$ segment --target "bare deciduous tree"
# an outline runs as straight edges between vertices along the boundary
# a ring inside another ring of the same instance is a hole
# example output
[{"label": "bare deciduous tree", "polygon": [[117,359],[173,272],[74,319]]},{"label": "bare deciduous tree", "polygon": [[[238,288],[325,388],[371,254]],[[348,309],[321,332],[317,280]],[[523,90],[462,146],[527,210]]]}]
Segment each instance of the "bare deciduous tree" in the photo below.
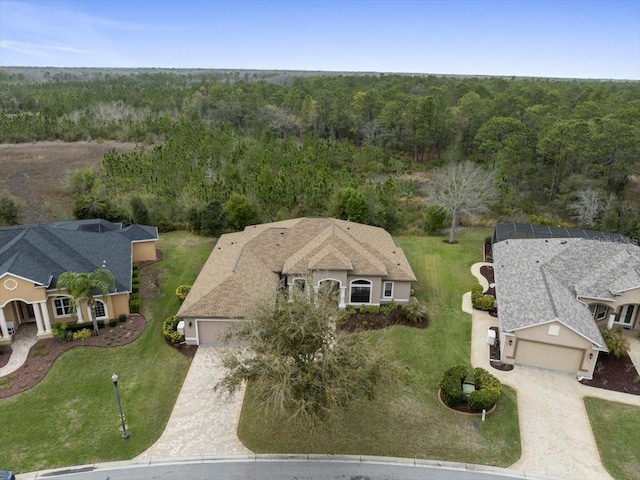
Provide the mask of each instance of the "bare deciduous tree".
[{"label": "bare deciduous tree", "polygon": [[593,227],[597,218],[603,209],[604,205],[602,194],[590,186],[580,192],[576,201],[569,206],[574,213],[574,217],[578,222],[581,227]]},{"label": "bare deciduous tree", "polygon": [[470,215],[479,214],[485,211],[488,205],[495,197],[495,191],[493,183],[494,176],[492,171],[487,171],[480,166],[469,161],[464,161],[457,163],[451,163],[437,170],[431,183],[430,195],[433,203],[444,209],[448,214],[451,220],[451,227],[448,242],[455,243],[455,232],[461,215]]}]

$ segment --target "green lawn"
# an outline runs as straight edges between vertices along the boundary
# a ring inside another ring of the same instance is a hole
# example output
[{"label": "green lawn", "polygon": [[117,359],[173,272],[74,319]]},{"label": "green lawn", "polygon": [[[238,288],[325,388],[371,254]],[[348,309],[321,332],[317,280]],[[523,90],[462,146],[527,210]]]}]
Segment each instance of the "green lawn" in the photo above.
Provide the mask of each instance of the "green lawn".
[{"label": "green lawn", "polygon": [[[0,401],[0,423],[3,427],[0,466],[22,472],[63,466],[132,458],[146,449],[160,436],[168,419],[189,366],[189,360],[166,344],[161,334],[161,325],[164,318],[175,313],[178,307],[175,289],[179,284],[193,282],[214,245],[212,239],[196,237],[184,232],[162,234],[158,246],[164,254],[162,262],[141,270],[142,281],[157,269],[156,278],[161,278],[161,296],[143,302],[143,312],[147,319],[147,326],[141,337],[133,343],[122,347],[105,349],[90,347],[77,347],[63,354],[56,362],[44,380],[29,391]],[[123,406],[132,437],[126,442],[120,438],[119,417],[111,375],[114,371],[119,375]]]},{"label": "green lawn", "polygon": [[598,448],[603,464],[609,473],[617,480],[630,480],[637,479],[640,471],[640,408],[633,406],[595,398],[585,397],[584,401]]},{"label": "green lawn", "polygon": [[443,372],[455,364],[469,364],[471,321],[470,316],[461,312],[461,297],[475,282],[468,268],[480,258],[480,250],[484,237],[491,232],[485,229],[468,229],[460,234],[456,245],[444,244],[439,237],[400,237],[395,240],[404,249],[418,279],[415,289],[416,296],[429,306],[430,326],[425,331],[406,327],[392,327],[382,332],[369,333],[374,337],[384,336],[395,356],[408,369],[399,386],[382,391],[375,401],[358,403],[326,424],[319,426],[310,434],[308,430],[285,422],[269,422],[257,407],[250,388],[245,399],[238,435],[247,447],[256,452],[357,454],[425,458],[505,466],[512,464],[520,457],[521,451],[515,392],[507,386],[495,412],[483,423],[476,417],[469,417],[450,412],[439,404],[436,397],[439,382]]}]

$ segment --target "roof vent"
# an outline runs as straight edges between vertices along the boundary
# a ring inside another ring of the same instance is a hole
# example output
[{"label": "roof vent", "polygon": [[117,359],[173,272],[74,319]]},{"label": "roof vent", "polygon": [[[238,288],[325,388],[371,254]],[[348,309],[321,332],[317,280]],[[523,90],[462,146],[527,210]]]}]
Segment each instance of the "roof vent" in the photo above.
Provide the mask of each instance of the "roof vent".
[{"label": "roof vent", "polygon": [[567,240],[563,240],[559,243],[563,245],[567,243]]}]

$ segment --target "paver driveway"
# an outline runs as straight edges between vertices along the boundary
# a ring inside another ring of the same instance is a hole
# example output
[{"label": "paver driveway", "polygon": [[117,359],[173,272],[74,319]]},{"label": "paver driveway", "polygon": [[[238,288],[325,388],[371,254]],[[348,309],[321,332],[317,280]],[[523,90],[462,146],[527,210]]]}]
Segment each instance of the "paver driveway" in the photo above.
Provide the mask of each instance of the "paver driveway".
[{"label": "paver driveway", "polygon": [[[519,470],[572,479],[587,479],[602,480],[611,478],[602,465],[583,401],[584,396],[595,397],[640,406],[639,396],[590,387],[580,384],[573,375],[517,365],[512,371],[504,372],[492,368],[489,363],[489,354],[486,338],[489,327],[498,326],[498,321],[485,312],[474,310],[472,315],[473,321],[471,361],[474,367],[484,367],[504,383],[511,386],[517,390],[518,411],[522,443],[522,458],[510,467]],[[640,349],[640,342],[633,338],[634,356]],[[479,275],[478,268],[474,266],[472,273]]]},{"label": "paver driveway", "polygon": [[226,394],[219,394],[213,391],[214,386],[223,376],[222,358],[228,350],[222,347],[213,347],[199,346],[164,432],[155,444],[138,456],[135,460],[147,460],[174,457],[182,457],[224,454],[247,454],[252,453],[242,445],[237,436],[237,426],[244,395],[244,388],[231,397]]}]

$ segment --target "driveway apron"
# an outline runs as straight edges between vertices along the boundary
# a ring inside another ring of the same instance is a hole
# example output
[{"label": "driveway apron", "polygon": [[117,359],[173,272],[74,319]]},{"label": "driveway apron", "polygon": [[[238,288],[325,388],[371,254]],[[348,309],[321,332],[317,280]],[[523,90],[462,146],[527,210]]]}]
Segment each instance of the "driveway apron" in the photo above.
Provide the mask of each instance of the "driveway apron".
[{"label": "driveway apron", "polygon": [[142,460],[222,454],[247,454],[252,453],[242,445],[237,436],[237,426],[244,396],[244,387],[233,396],[222,393],[214,392],[214,387],[224,374],[222,359],[229,349],[221,347],[213,347],[199,346],[164,432],[155,444],[136,458]]},{"label": "driveway apron", "polygon": [[585,396],[600,398],[640,406],[640,397],[586,386],[579,383],[574,375],[518,365],[511,371],[501,371],[491,368],[489,361],[489,349],[486,343],[487,331],[490,327],[498,325],[498,321],[485,312],[474,310],[472,315],[473,323],[471,360],[474,367],[485,368],[502,382],[513,387],[517,392],[518,411],[522,446],[522,457],[511,468],[524,471],[573,479],[590,479],[599,480],[612,478],[602,465],[583,400]]}]

